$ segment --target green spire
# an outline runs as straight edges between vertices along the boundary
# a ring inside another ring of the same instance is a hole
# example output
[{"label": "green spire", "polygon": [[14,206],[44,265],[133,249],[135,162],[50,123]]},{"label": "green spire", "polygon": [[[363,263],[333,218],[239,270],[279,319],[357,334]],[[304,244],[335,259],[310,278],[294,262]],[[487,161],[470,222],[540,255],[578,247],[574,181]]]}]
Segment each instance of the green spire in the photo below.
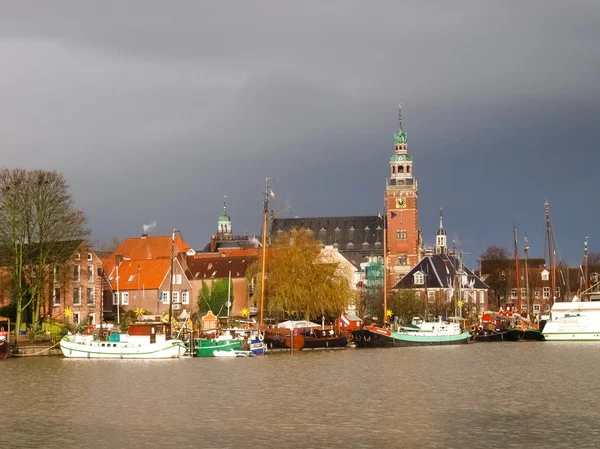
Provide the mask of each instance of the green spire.
[{"label": "green spire", "polygon": [[398,131],[394,134],[394,140],[396,144],[406,144],[407,140],[407,133],[403,130],[402,119],[402,106],[403,105],[399,104],[398,113],[399,127]]},{"label": "green spire", "polygon": [[227,199],[226,195],[222,198],[224,199],[223,204],[223,212],[221,216],[219,216],[218,221],[221,222],[230,222],[231,220],[227,212],[226,199]]}]

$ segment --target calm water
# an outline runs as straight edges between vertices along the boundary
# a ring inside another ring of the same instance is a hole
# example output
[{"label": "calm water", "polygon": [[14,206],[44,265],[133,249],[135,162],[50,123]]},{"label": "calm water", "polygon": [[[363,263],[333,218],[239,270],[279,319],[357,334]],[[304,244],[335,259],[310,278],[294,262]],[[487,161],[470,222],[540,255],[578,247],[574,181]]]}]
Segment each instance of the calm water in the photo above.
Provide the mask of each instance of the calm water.
[{"label": "calm water", "polygon": [[3,386],[0,398],[0,447],[15,448],[126,448],[306,448],[310,447],[469,448],[493,447],[506,448],[591,448],[600,446],[600,412],[597,401],[600,378],[600,344],[546,343],[494,343],[447,347],[344,350],[272,355],[249,359],[191,359],[160,361],[137,361],[69,360],[57,357],[13,359],[0,363],[0,376]]}]

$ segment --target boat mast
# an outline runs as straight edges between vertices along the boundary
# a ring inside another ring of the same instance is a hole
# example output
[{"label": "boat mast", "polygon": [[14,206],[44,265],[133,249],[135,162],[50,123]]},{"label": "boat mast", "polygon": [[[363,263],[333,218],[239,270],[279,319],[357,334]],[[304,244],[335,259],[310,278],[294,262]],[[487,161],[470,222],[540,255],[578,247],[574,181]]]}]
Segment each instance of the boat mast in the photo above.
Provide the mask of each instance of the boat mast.
[{"label": "boat mast", "polygon": [[387,279],[388,275],[387,264],[388,253],[387,232],[387,207],[384,201],[384,215],[383,238],[383,269],[384,273],[383,280],[383,324],[385,328],[387,321]]},{"label": "boat mast", "polygon": [[589,237],[586,237],[584,241],[584,258],[585,272],[584,276],[585,276],[584,282],[585,290],[589,289],[588,288],[588,241]]},{"label": "boat mast", "polygon": [[532,305],[530,302],[529,286],[528,263],[528,253],[529,249],[528,240],[525,235],[525,246],[524,250],[525,256],[525,274],[526,292],[527,314],[530,319],[533,315],[532,314]]},{"label": "boat mast", "polygon": [[522,308],[521,299],[520,277],[519,268],[519,255],[517,239],[517,233],[516,226],[517,225],[513,224],[514,246],[515,268],[516,283],[517,295],[517,312],[520,313]]},{"label": "boat mast", "polygon": [[172,233],[171,255],[170,274],[169,298],[168,321],[168,339],[172,339],[172,308],[173,298],[174,266],[174,262],[175,232],[175,228]]},{"label": "boat mast", "polygon": [[269,180],[274,178],[267,177],[265,181],[265,186],[263,206],[263,237],[262,260],[261,292],[260,313],[260,327],[262,328],[264,321],[264,302],[265,286],[266,264],[266,244],[268,208],[269,190]]},{"label": "boat mast", "polygon": [[551,307],[554,302],[553,297],[555,293],[555,281],[554,260],[552,248],[552,231],[551,227],[550,216],[549,203],[547,199],[545,201],[546,226],[548,249],[549,267],[552,274],[551,281],[551,293],[550,297],[552,301]]}]

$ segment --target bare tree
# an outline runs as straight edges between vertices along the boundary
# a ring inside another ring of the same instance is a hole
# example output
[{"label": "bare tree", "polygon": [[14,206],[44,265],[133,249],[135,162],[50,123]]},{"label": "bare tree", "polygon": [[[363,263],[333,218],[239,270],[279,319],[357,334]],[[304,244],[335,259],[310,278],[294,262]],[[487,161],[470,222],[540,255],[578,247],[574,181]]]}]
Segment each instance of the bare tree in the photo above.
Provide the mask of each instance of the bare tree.
[{"label": "bare tree", "polygon": [[82,211],[77,209],[68,191],[69,187],[63,175],[56,171],[5,169],[0,171],[0,244],[7,249],[7,254],[13,287],[13,296],[17,306],[16,326],[19,330],[23,310],[31,305],[31,316],[33,324],[39,321],[40,309],[48,294],[54,267],[68,258],[73,249],[73,242],[85,238],[89,233],[85,226],[85,217]]}]

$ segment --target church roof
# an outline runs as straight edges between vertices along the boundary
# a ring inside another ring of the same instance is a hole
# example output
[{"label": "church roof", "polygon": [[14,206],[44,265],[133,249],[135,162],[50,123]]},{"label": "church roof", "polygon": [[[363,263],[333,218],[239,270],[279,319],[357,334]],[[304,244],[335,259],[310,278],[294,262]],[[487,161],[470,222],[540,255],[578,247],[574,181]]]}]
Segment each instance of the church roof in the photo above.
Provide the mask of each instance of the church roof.
[{"label": "church roof", "polygon": [[360,251],[381,250],[383,238],[383,220],[376,216],[343,216],[341,217],[317,217],[295,218],[275,218],[271,227],[271,237],[275,237],[283,232],[299,228],[308,229],[312,231],[315,238],[319,240],[325,245],[335,245],[341,251]]},{"label": "church roof", "polygon": [[[393,288],[397,289],[416,288],[453,288],[459,265],[458,261],[455,257],[444,254],[434,255],[424,257],[412,270],[403,277]],[[480,289],[488,289],[489,287],[467,267],[463,264],[463,269],[464,273],[467,277],[467,283],[460,288],[469,288]],[[414,285],[414,273],[423,272],[425,275],[425,285]]]},{"label": "church roof", "polygon": [[436,233],[436,236],[447,236],[447,234],[446,230],[442,227],[438,228],[438,229]]}]

